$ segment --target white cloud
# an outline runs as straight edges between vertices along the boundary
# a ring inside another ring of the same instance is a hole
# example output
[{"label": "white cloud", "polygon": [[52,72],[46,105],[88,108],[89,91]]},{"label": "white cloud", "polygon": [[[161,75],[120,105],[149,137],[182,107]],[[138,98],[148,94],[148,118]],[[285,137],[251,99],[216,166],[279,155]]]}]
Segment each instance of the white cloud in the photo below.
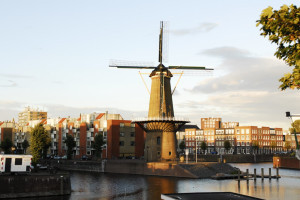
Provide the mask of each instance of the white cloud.
[{"label": "white cloud", "polygon": [[292,90],[282,91],[278,90],[279,83],[278,79],[283,75],[288,67],[282,62],[276,59],[270,58],[264,58],[254,57],[246,50],[240,49],[233,47],[220,47],[213,49],[209,49],[202,52],[204,54],[221,58],[222,62],[215,70],[224,70],[224,74],[217,76],[208,78],[203,80],[193,88],[184,90],[189,94],[195,97],[191,97],[196,100],[179,103],[178,107],[180,112],[185,112],[190,116],[192,121],[200,121],[200,117],[222,117],[224,121],[238,121],[242,125],[246,125],[280,127],[287,129],[291,121],[285,118],[285,111],[290,110],[295,112],[299,112],[299,104],[300,100],[299,91]]},{"label": "white cloud", "polygon": [[196,27],[192,28],[184,29],[171,30],[170,33],[171,33],[178,36],[182,36],[192,34],[197,34],[211,31],[212,30],[217,27],[217,24],[215,23],[202,23]]}]

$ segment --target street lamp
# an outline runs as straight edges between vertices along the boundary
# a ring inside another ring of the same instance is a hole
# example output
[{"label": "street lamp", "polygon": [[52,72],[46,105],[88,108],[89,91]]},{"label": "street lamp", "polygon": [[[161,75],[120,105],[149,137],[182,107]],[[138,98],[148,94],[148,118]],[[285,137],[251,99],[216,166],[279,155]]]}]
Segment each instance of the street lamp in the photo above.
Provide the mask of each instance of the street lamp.
[{"label": "street lamp", "polygon": [[[294,125],[294,127],[293,130],[295,138],[296,146],[296,157],[299,161],[300,159],[300,154],[298,141],[297,136],[296,130]],[[293,118],[294,117],[300,117],[300,115],[294,114],[295,115],[291,115],[289,111],[286,112],[286,117],[290,118],[292,122],[293,123],[294,123]]]}]

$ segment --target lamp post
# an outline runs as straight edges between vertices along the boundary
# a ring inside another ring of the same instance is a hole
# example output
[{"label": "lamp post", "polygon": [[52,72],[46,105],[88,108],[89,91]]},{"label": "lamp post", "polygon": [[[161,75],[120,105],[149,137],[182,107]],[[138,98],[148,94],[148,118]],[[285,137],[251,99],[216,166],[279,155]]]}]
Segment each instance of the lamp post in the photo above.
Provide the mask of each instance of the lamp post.
[{"label": "lamp post", "polygon": [[197,136],[195,137],[196,147],[196,164],[197,162],[197,148],[198,150],[197,143]]}]

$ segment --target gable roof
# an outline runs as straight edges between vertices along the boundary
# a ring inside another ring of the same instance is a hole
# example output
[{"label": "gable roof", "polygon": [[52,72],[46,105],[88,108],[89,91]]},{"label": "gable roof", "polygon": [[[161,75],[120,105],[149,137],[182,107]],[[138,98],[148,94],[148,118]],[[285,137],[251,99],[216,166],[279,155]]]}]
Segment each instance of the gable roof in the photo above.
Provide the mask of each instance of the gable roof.
[{"label": "gable roof", "polygon": [[101,113],[95,118],[97,119],[101,119],[104,115],[106,113]]}]

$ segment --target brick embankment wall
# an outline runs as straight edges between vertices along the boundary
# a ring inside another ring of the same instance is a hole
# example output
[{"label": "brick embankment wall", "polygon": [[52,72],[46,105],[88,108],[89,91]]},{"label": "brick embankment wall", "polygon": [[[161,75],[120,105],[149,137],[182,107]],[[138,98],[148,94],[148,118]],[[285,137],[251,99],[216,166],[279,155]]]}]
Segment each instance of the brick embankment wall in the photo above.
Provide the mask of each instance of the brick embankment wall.
[{"label": "brick embankment wall", "polygon": [[298,158],[292,157],[283,157],[279,156],[281,157],[274,157],[273,160],[273,167],[285,168],[290,169],[296,169],[300,170],[300,160],[296,159]]},{"label": "brick embankment wall", "polygon": [[27,197],[52,196],[61,195],[67,195],[71,193],[71,189],[70,178],[69,174],[53,174],[55,175],[35,174],[33,173],[28,175],[0,175],[0,199],[16,198]]},{"label": "brick embankment wall", "polygon": [[56,167],[61,170],[72,171],[80,171],[97,172],[104,172],[103,169],[104,169],[102,166],[102,162],[92,161],[85,161],[67,160],[53,160],[52,159],[51,164],[53,167]]},{"label": "brick embankment wall", "polygon": [[108,160],[103,162],[99,161],[65,161],[57,163],[57,161],[51,164],[62,170],[77,171],[101,172],[110,173],[135,174],[142,175],[163,176],[167,176],[187,178],[209,178],[214,175],[218,173],[226,173],[230,174],[236,170],[228,164],[218,163],[206,163],[190,164],[186,164],[166,162],[152,162],[146,163],[142,161],[138,160]]},{"label": "brick embankment wall", "polygon": [[[222,155],[223,161],[224,159],[226,163],[250,163],[267,162],[272,162],[273,156],[274,155]],[[198,159],[197,157],[198,162],[218,162],[221,156],[219,155],[198,155]]]}]

